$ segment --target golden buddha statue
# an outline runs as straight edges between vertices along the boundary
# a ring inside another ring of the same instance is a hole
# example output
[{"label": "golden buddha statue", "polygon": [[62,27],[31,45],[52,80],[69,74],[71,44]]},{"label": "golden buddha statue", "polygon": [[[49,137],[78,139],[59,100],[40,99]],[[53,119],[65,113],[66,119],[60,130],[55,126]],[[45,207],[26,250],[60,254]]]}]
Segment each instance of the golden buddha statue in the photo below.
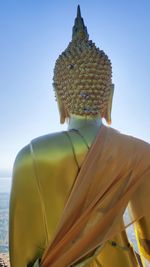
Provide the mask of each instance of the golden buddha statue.
[{"label": "golden buddha statue", "polygon": [[101,50],[90,40],[78,6],[77,16],[73,30],[72,40],[65,51],[57,59],[54,71],[54,87],[59,109],[61,124],[68,120],[68,130],[63,132],[51,134],[36,138],[19,152],[14,165],[13,178],[10,203],[10,257],[11,267],[20,267],[35,266],[50,267],[85,266],[94,267],[98,266],[109,267],[136,267],[140,266],[133,249],[127,237],[125,230],[126,225],[123,221],[123,214],[129,202],[132,215],[131,222],[135,221],[136,233],[139,245],[141,256],[150,259],[150,219],[147,204],[150,199],[149,189],[150,183],[148,179],[150,175],[150,145],[135,138],[121,134],[115,130],[102,124],[102,118],[111,124],[111,110],[114,87],[112,83],[112,74],[111,63],[106,54]]}]

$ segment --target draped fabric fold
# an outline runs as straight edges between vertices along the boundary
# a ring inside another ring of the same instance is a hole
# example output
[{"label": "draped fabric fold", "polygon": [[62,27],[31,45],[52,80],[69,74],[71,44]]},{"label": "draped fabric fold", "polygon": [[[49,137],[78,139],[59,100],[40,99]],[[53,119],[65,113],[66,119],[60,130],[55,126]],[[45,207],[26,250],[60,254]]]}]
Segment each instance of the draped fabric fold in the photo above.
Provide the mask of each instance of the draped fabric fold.
[{"label": "draped fabric fold", "polygon": [[[123,230],[122,220],[123,214],[132,196],[136,191],[136,189],[150,177],[150,148],[148,144],[132,137],[120,134],[116,130],[102,126],[85,160],[77,177],[71,193],[67,202],[54,239],[43,256],[41,263],[41,267],[64,267],[71,266],[81,261],[85,257],[93,252],[98,248],[101,249],[105,242],[113,237],[117,233]],[[139,211],[138,218],[132,218],[134,221],[143,216],[147,209]]]}]

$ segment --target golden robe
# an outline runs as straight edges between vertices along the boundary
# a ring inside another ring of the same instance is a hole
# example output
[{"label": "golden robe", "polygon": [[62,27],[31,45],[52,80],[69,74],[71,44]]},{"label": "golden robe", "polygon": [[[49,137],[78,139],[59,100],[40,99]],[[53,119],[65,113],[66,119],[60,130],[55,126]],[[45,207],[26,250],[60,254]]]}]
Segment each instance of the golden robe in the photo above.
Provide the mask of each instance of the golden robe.
[{"label": "golden robe", "polygon": [[[102,126],[100,131],[90,150],[86,156],[79,152],[84,145],[79,135],[78,144],[81,143],[81,147],[78,145],[78,151],[75,151],[75,144],[73,149],[67,145],[68,141],[65,134],[60,141],[60,136],[56,137],[58,142],[58,147],[54,146],[54,140],[51,139],[50,146],[56,155],[48,161],[47,139],[33,141],[30,147],[26,148],[22,153],[21,163],[16,161],[14,172],[14,179],[11,197],[10,230],[10,243],[13,266],[18,267],[24,267],[26,263],[31,262],[42,255],[46,247],[48,247],[42,258],[41,267],[64,267],[83,262],[83,259],[88,259],[96,251],[100,252],[107,240],[112,240],[114,236],[123,230],[122,217],[125,209],[130,201],[134,220],[137,220],[147,215],[148,211],[147,203],[142,201],[150,199],[150,147],[147,143],[132,137],[123,135],[112,129]],[[17,260],[14,256],[17,250],[22,251],[22,265],[16,264]],[[19,180],[18,174],[24,170],[26,178]],[[50,202],[52,195],[58,195],[55,198],[55,203]],[[78,168],[79,162],[83,164],[80,172]],[[65,149],[63,154],[58,152],[62,150],[62,145]],[[139,198],[136,198],[136,192],[140,192]],[[61,214],[66,201],[67,201],[63,214]],[[28,237],[24,238],[24,230]],[[54,209],[55,205],[57,209],[56,215]],[[72,160],[70,160],[70,153],[72,153]],[[17,189],[18,195],[14,193]],[[60,179],[62,174],[63,180]],[[55,178],[59,176],[59,180]],[[18,244],[22,244],[20,248]]]}]

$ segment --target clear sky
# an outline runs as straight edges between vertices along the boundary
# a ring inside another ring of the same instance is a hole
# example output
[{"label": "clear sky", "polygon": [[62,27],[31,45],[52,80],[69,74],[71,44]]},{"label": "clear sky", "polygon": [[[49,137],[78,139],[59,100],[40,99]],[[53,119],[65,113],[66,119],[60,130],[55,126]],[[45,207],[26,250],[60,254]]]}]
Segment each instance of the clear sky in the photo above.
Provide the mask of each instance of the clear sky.
[{"label": "clear sky", "polygon": [[53,1],[49,0],[0,0],[0,115],[0,177],[3,169],[11,170],[17,152],[34,138],[44,134],[65,129],[67,127],[59,125],[59,117],[52,87],[53,68],[56,60],[59,55],[67,46],[71,38],[72,28],[76,14],[77,5],[80,4],[82,16],[87,27],[90,37],[97,46],[104,50],[112,61],[113,71],[113,81],[115,85],[115,91],[112,114],[112,126],[125,133],[130,134],[150,142],[150,88],[149,84],[150,70],[150,0],[138,0],[77,0],[57,0]]}]

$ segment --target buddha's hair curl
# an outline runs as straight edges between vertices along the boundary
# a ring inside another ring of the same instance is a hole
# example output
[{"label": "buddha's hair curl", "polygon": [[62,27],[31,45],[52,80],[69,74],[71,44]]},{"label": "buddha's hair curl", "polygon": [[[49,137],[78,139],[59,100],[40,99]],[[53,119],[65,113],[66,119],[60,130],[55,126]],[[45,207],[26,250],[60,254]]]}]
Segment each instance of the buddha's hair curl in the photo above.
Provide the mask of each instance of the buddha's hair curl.
[{"label": "buddha's hair curl", "polygon": [[70,42],[67,48],[59,57],[56,62],[54,70],[54,86],[57,94],[60,98],[65,108],[69,114],[84,115],[95,116],[100,113],[102,118],[103,117],[108,103],[112,81],[112,70],[111,63],[107,55],[103,51],[96,47],[94,43],[91,41],[83,38],[82,40],[80,39],[74,40]]}]

